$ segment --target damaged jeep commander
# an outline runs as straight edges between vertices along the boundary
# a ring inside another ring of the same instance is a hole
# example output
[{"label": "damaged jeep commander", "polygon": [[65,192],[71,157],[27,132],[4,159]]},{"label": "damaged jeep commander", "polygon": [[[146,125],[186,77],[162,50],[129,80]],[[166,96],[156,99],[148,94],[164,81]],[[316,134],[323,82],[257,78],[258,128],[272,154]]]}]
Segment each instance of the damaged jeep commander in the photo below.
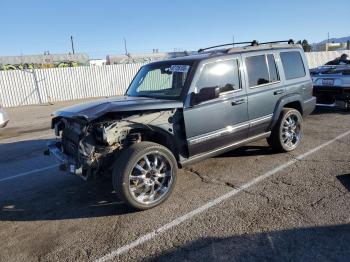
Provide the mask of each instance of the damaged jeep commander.
[{"label": "damaged jeep commander", "polygon": [[154,62],[143,66],[135,76],[124,96],[107,98],[62,109],[53,114],[52,125],[58,140],[48,144],[47,153],[56,156],[60,162],[60,169],[80,176],[85,179],[103,174],[111,174],[114,189],[124,202],[135,209],[143,210],[154,207],[166,200],[174,188],[178,168],[200,160],[220,154],[259,139],[266,138],[269,145],[279,152],[293,151],[300,143],[302,135],[303,117],[311,113],[315,107],[315,99],[312,95],[312,84],[302,48],[289,40],[287,44],[272,42],[260,44],[254,41],[249,43],[239,43],[233,48],[199,50],[198,54]]}]

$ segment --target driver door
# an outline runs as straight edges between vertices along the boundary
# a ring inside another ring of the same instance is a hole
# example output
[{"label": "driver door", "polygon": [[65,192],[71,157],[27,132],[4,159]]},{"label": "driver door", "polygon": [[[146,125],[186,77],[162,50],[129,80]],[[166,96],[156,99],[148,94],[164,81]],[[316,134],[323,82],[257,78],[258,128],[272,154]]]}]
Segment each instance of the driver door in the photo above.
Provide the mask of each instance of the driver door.
[{"label": "driver door", "polygon": [[[205,61],[200,64],[192,82],[185,105],[184,112],[184,117],[187,140],[190,156],[199,154],[210,151],[230,145],[240,140],[247,138],[249,127],[247,107],[247,97],[245,87],[243,89],[240,69],[241,59],[239,55],[236,55],[224,60]],[[221,91],[218,97],[207,101],[203,101],[195,105],[190,105],[191,95],[199,93],[201,89],[210,87],[219,87]]]}]

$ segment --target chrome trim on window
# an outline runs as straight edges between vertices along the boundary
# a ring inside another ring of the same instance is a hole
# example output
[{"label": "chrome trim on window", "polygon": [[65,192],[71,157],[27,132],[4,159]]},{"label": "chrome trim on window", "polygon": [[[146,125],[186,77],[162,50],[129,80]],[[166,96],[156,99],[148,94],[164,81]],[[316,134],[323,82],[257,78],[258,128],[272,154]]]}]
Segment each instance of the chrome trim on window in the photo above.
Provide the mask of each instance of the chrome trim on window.
[{"label": "chrome trim on window", "polygon": [[250,89],[254,89],[267,86],[275,84],[281,83],[281,80],[277,80],[279,81],[270,82],[265,84],[257,85],[249,87]]}]

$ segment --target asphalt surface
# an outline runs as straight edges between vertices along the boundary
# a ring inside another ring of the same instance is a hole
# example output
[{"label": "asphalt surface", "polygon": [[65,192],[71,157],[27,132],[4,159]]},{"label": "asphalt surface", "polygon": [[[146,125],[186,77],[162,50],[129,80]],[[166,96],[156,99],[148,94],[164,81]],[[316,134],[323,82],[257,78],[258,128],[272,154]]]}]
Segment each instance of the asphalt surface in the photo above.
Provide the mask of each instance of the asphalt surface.
[{"label": "asphalt surface", "polygon": [[[175,191],[168,201],[156,208],[141,212],[132,212],[117,199],[109,178],[103,178],[86,182],[77,177],[61,173],[57,170],[55,158],[43,156],[42,152],[47,141],[52,138],[49,128],[49,114],[55,106],[28,108],[19,112],[11,108],[12,123],[0,132],[0,261],[93,261],[103,258],[121,261],[269,261],[291,260],[296,261],[350,261],[350,113],[334,110],[318,110],[304,121],[304,140],[298,149],[288,154],[274,154],[263,140],[214,158],[206,160],[180,171]],[[28,123],[25,127],[18,125],[18,116]],[[226,194],[230,196],[217,201]]]}]

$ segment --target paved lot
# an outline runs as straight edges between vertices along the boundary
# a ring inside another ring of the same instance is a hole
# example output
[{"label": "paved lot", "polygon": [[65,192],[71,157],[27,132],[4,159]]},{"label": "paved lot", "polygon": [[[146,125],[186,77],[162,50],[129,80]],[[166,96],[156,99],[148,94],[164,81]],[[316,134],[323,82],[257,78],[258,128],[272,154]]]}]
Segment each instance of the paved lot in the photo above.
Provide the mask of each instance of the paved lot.
[{"label": "paved lot", "polygon": [[[143,212],[132,212],[117,200],[108,178],[85,182],[76,177],[58,172],[55,160],[41,155],[47,140],[51,138],[49,128],[49,113],[62,105],[30,107],[21,110],[11,109],[12,123],[0,133],[0,261],[92,261],[109,258],[122,261],[156,260],[161,261],[203,261],[207,260],[232,261],[270,261],[279,260],[314,261],[348,261],[350,256],[350,114],[339,111],[319,110],[305,120],[304,138],[301,147],[289,154],[273,154],[264,140],[194,165],[180,172],[175,191],[170,199],[159,207]],[[18,125],[21,120],[27,124],[22,127]]]}]

